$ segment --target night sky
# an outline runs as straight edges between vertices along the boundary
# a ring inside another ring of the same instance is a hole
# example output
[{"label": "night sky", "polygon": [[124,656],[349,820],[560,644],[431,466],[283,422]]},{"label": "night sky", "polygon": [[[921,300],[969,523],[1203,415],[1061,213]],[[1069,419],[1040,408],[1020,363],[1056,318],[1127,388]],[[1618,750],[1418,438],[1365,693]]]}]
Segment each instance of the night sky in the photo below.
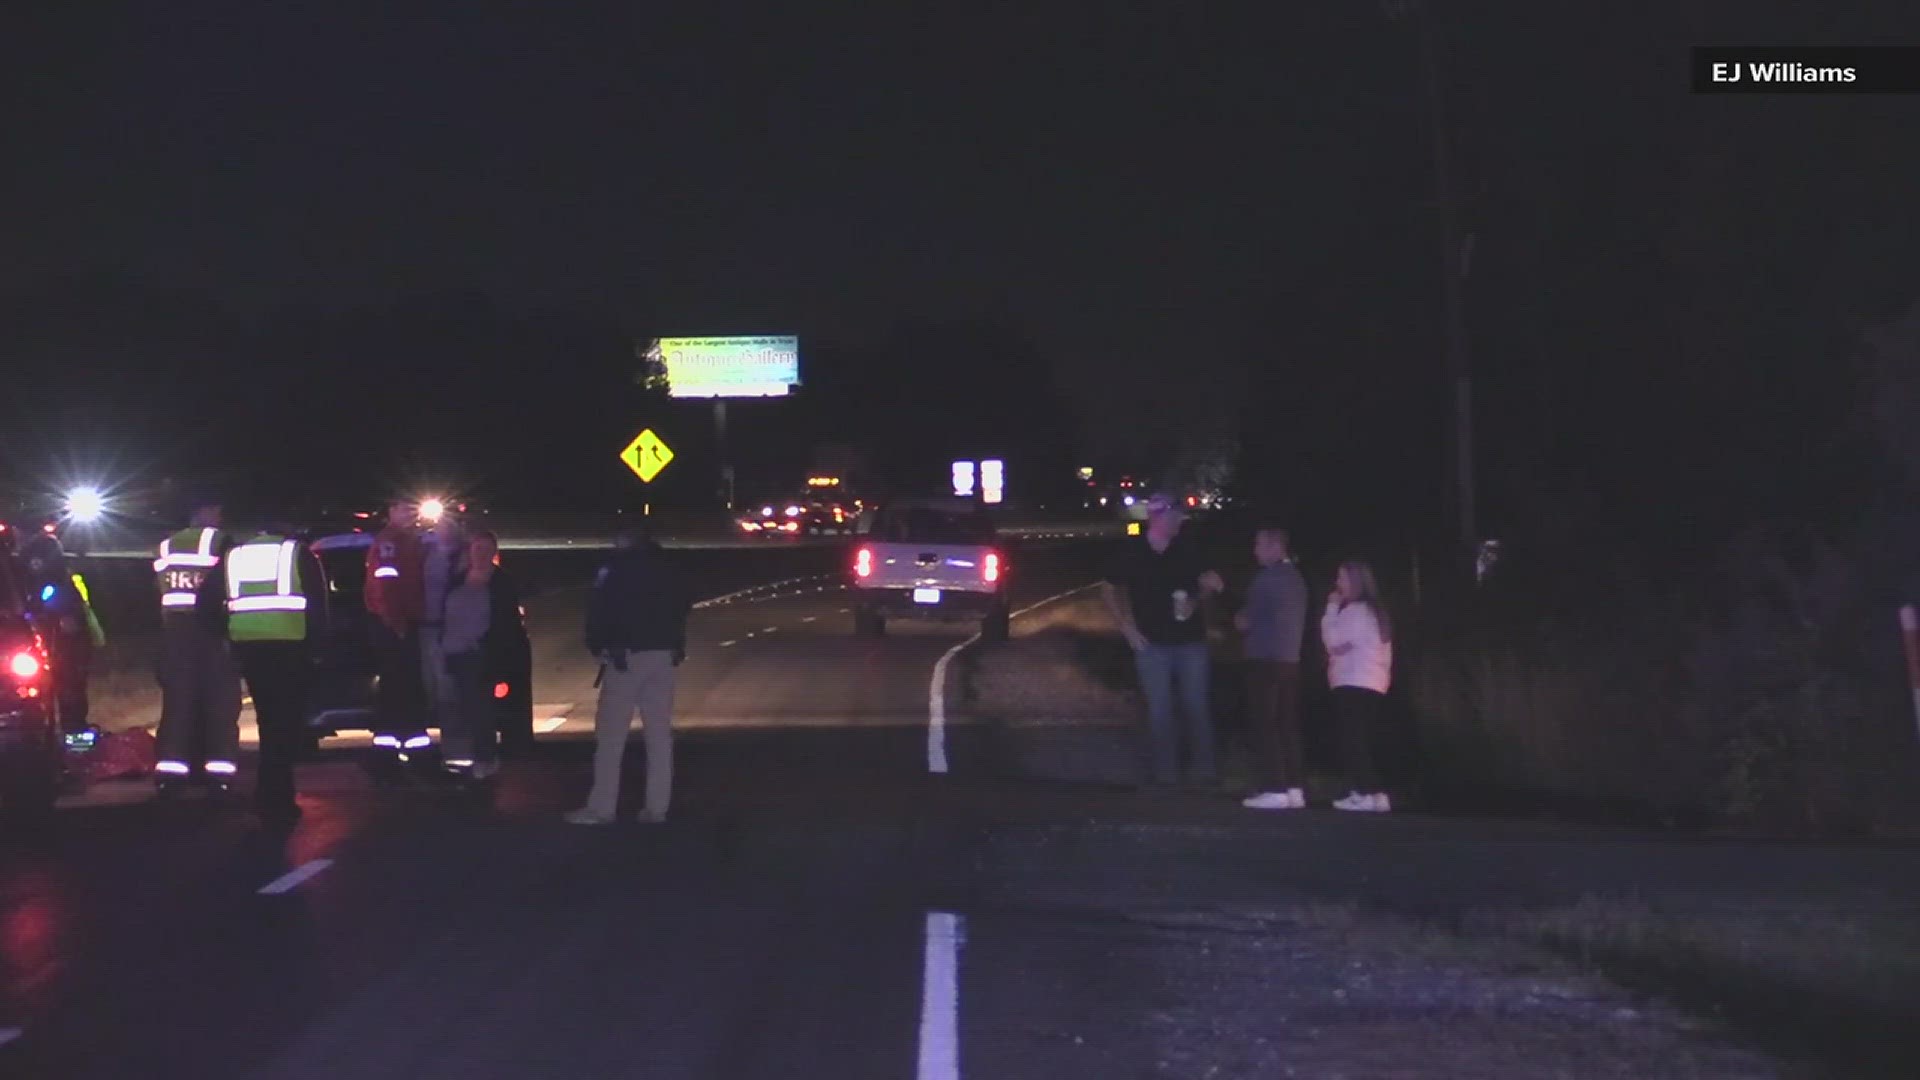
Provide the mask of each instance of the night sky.
[{"label": "night sky", "polygon": [[[195,472],[272,432],[280,464],[307,483],[365,490],[422,456],[523,500],[528,488],[597,500],[628,485],[611,456],[637,419],[667,425],[698,453],[706,416],[638,400],[625,380],[633,337],[683,333],[800,333],[811,397],[735,421],[745,467],[828,436],[910,451],[915,470],[980,436],[1034,466],[1150,459],[1236,430],[1295,503],[1323,487],[1356,433],[1379,501],[1437,514],[1438,281],[1428,137],[1413,30],[1369,2],[1295,4],[983,6],[954,17],[747,8],[662,18],[654,5],[442,5],[432,16],[323,3],[53,4],[11,14],[0,58],[7,154],[0,318],[18,386],[10,411],[77,419],[13,444],[14,483],[32,484],[39,459],[166,454],[166,472]],[[1688,44],[1920,42],[1910,5],[1758,3],[1543,15],[1554,6],[1442,5],[1476,254],[1472,319],[1492,506],[1526,507],[1547,489],[1641,456],[1693,456],[1648,437],[1613,445],[1582,427],[1598,402],[1633,411],[1611,431],[1745,430],[1803,395],[1858,332],[1920,298],[1920,264],[1910,243],[1920,98],[1695,99],[1685,91]],[[193,378],[258,385],[258,411],[219,422]],[[1699,417],[1741,371],[1741,416]],[[929,396],[959,381],[965,406],[936,410]],[[87,412],[65,411],[71,388],[89,388]]]}]

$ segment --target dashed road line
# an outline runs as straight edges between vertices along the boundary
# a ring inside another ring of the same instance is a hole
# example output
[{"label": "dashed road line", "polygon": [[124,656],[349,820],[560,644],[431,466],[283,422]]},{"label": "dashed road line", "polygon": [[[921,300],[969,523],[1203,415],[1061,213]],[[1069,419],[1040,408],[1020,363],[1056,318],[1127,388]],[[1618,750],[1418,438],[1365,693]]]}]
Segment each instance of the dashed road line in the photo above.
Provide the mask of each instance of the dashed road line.
[{"label": "dashed road line", "polygon": [[720,647],[725,648],[734,646],[738,643],[737,640],[728,640],[719,643]]},{"label": "dashed road line", "polygon": [[24,1028],[14,1027],[0,1027],[0,1047],[10,1043],[22,1037],[25,1033]]},{"label": "dashed road line", "polygon": [[964,939],[964,924],[961,916],[946,912],[929,912],[926,918],[923,969],[923,995],[919,1032],[917,1080],[958,1080],[960,1073],[958,1014],[958,955]]}]

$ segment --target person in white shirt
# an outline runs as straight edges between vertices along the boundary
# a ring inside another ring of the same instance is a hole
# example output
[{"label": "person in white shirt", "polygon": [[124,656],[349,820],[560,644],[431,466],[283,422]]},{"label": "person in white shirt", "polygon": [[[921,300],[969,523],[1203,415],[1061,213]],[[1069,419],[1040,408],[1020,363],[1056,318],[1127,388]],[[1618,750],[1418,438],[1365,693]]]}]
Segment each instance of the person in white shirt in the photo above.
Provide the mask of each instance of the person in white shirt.
[{"label": "person in white shirt", "polygon": [[1392,629],[1372,569],[1363,561],[1348,561],[1341,565],[1321,622],[1321,636],[1328,655],[1328,679],[1335,701],[1344,768],[1353,787],[1349,795],[1333,804],[1342,811],[1390,812],[1391,798],[1383,789],[1373,759],[1370,740],[1390,685],[1392,664]]}]

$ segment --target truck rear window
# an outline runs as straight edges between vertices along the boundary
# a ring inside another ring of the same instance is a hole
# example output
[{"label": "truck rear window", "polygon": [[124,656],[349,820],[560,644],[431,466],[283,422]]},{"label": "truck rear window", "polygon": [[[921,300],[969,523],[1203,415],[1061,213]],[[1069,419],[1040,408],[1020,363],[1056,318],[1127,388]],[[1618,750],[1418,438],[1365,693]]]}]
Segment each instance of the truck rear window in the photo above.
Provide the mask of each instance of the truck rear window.
[{"label": "truck rear window", "polygon": [[940,544],[970,544],[991,542],[997,536],[992,520],[982,514],[957,514],[928,507],[906,507],[888,511],[877,521],[871,535],[881,541]]}]

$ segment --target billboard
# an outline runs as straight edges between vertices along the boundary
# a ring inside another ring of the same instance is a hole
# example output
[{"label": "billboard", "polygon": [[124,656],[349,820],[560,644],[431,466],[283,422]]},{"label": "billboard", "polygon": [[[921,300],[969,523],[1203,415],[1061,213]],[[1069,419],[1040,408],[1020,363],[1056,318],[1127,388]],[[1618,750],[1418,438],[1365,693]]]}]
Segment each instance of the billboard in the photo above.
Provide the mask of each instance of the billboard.
[{"label": "billboard", "polygon": [[720,337],[660,338],[655,344],[673,398],[761,398],[784,397],[800,383],[797,336],[767,336],[763,337]]}]

